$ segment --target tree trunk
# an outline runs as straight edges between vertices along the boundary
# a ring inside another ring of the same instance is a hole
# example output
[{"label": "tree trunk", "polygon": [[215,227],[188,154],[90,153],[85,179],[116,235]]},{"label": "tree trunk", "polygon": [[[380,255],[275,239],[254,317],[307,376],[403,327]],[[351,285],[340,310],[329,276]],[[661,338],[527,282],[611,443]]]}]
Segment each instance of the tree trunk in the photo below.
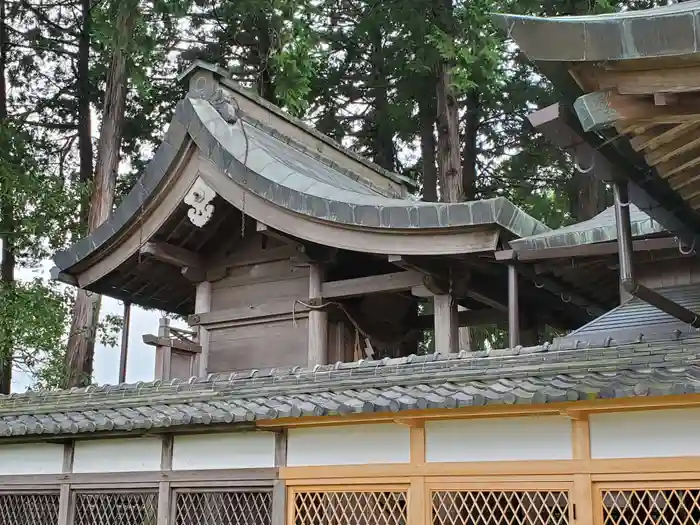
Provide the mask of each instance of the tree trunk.
[{"label": "tree trunk", "polygon": [[459,133],[459,121],[457,103],[451,84],[450,66],[443,62],[439,68],[437,91],[438,150],[438,177],[440,184],[441,202],[460,202],[464,200],[464,194],[460,154]]},{"label": "tree trunk", "polygon": [[[135,24],[138,6],[138,0],[121,1],[117,8],[118,12],[116,22],[118,33],[113,47],[111,64],[108,71],[94,182],[90,203],[88,222],[88,231],[92,232],[109,217],[113,204],[125,112],[128,76],[127,64],[128,46]],[[101,299],[99,295],[79,290],[75,302],[66,358],[66,387],[87,385],[91,381],[95,343]]]},{"label": "tree trunk", "polygon": [[[91,0],[81,0],[82,16],[82,25],[79,40],[77,89],[78,103],[78,136],[80,167],[79,176],[80,183],[84,188],[91,182],[93,174],[93,151],[91,131],[91,121],[90,100],[91,96],[89,72],[91,12]],[[81,231],[87,231],[89,212],[89,202],[86,198],[81,204],[80,214],[81,220]]]},{"label": "tree trunk", "polygon": [[423,201],[433,202],[437,202],[437,182],[435,130],[436,110],[434,95],[435,91],[435,86],[433,81],[432,89],[428,90],[418,101],[419,109],[422,165],[423,181],[422,179],[423,197]]},{"label": "tree trunk", "polygon": [[477,142],[480,114],[480,97],[477,88],[473,88],[468,91],[466,101],[467,106],[465,131],[462,161],[462,167],[463,187],[466,200],[474,200],[476,196],[477,160],[478,147]]},{"label": "tree trunk", "polygon": [[371,36],[371,48],[372,82],[371,95],[374,106],[372,128],[372,148],[374,152],[374,163],[392,172],[396,167],[393,139],[393,127],[391,121],[389,103],[386,85],[387,77],[381,29],[377,26],[372,29]]},{"label": "tree trunk", "polygon": [[257,52],[258,70],[258,92],[264,99],[274,104],[277,104],[277,98],[274,85],[271,68],[270,58],[272,50],[272,45],[270,31],[270,22],[268,18],[272,14],[264,12],[259,12],[258,17],[259,23],[258,27],[259,45]]},{"label": "tree trunk", "polygon": [[607,205],[605,189],[602,183],[589,173],[581,173],[575,172],[569,183],[569,191],[570,211],[573,217],[579,222],[590,219],[605,209]]},{"label": "tree trunk", "polygon": [[[6,310],[11,312],[14,299],[15,283],[14,279],[15,259],[13,247],[14,219],[14,212],[12,202],[12,190],[9,186],[9,177],[0,178],[0,227],[0,241],[2,245],[2,253],[0,261],[0,291],[3,295]],[[5,0],[0,0],[0,126],[2,135],[9,133],[7,122],[8,117],[7,102],[6,67],[7,55],[7,46],[6,9]],[[11,387],[14,340],[12,330],[5,318],[0,333],[0,394],[9,394]],[[2,137],[7,140],[8,136]]]},{"label": "tree trunk", "polygon": [[[444,57],[438,65],[437,76],[437,114],[438,136],[438,178],[440,185],[440,194],[442,202],[460,202],[464,200],[459,130],[459,118],[457,100],[452,86],[451,63]],[[436,20],[439,27],[448,35],[455,35],[455,25],[452,0],[443,0],[436,2],[437,13]]]}]

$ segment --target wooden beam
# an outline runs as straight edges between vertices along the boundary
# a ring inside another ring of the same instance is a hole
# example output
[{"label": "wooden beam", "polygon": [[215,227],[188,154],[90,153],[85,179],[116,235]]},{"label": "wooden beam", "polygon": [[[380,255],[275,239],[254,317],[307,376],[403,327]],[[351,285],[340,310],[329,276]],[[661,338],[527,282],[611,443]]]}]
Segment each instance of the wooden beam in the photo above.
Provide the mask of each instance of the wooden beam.
[{"label": "wooden beam", "polygon": [[298,317],[306,317],[306,313],[310,310],[301,304],[294,304],[294,300],[286,299],[278,299],[259,304],[252,304],[235,308],[220,310],[214,310],[206,313],[191,315],[187,318],[189,326],[208,325],[223,323],[234,323],[237,321],[248,323],[253,319],[278,317],[291,318],[294,311]]},{"label": "wooden beam", "polygon": [[700,67],[693,67],[663,68],[648,70],[631,70],[626,71],[616,70],[605,70],[598,68],[593,69],[600,90],[614,89],[621,95],[650,95],[660,93],[666,94],[670,93],[674,94],[698,91],[700,84]]},{"label": "wooden beam", "polygon": [[197,268],[203,266],[203,261],[199,255],[186,249],[163,242],[146,242],[140,249],[140,255],[148,255],[161,262],[175,266]]},{"label": "wooden beam", "polygon": [[658,93],[654,93],[653,97],[655,105],[660,106],[666,106],[676,104],[679,102],[679,96],[674,93],[664,93],[660,92]]},{"label": "wooden beam", "polygon": [[201,353],[201,346],[198,344],[189,343],[175,338],[165,338],[150,334],[144,334],[142,337],[143,343],[149,346],[168,346],[174,349],[194,353]]},{"label": "wooden beam", "polygon": [[471,298],[478,302],[490,307],[498,311],[505,313],[509,312],[508,304],[499,301],[482,293],[470,289],[466,291],[466,296]]},{"label": "wooden beam", "polygon": [[423,284],[423,275],[416,271],[411,270],[400,272],[336,281],[331,281],[322,283],[322,297],[325,299],[355,297],[373,293],[396,292],[407,291],[416,286]]},{"label": "wooden beam", "polygon": [[588,143],[579,129],[580,124],[574,115],[570,115],[564,107],[557,103],[528,114],[528,119],[533,127],[537,129],[549,142],[558,147],[566,150],[571,149],[575,151],[575,156],[583,162],[594,161],[593,175],[601,181],[612,181],[618,171],[606,157]]}]

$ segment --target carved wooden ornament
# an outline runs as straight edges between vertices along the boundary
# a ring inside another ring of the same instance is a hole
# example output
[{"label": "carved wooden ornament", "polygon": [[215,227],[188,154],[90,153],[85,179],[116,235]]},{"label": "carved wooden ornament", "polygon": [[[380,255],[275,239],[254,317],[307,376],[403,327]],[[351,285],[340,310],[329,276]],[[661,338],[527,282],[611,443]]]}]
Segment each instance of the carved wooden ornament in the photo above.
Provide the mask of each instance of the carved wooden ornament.
[{"label": "carved wooden ornament", "polygon": [[202,227],[207,223],[214,213],[214,207],[211,201],[216,197],[216,192],[201,178],[197,178],[193,185],[185,197],[183,201],[191,207],[188,213],[188,218],[195,226]]}]

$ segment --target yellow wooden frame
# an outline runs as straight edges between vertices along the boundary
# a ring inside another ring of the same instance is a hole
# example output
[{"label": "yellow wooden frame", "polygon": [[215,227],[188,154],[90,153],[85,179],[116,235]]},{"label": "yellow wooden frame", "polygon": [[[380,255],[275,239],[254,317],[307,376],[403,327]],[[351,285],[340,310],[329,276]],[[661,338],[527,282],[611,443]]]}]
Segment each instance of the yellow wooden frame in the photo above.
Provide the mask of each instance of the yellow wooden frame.
[{"label": "yellow wooden frame", "polygon": [[[674,476],[664,480],[658,479],[651,481],[646,480],[612,481],[593,483],[593,525],[603,525],[604,521],[603,492],[606,491],[661,490],[688,489],[700,489],[700,472],[695,471],[694,475],[679,480]],[[623,478],[629,478],[629,475],[624,475]],[[685,474],[693,474],[691,473],[682,473]],[[645,473],[648,475],[653,473]]]},{"label": "yellow wooden frame", "polygon": [[[603,525],[601,490],[616,489],[664,489],[700,487],[700,457],[627,458],[623,459],[591,459],[590,432],[588,412],[570,413],[572,428],[572,460],[459,462],[451,463],[427,463],[425,453],[425,419],[402,419],[396,422],[410,427],[410,459],[409,463],[295,467],[280,467],[279,474],[288,488],[289,519],[293,517],[293,498],[295,491],[307,490],[322,491],[358,491],[400,488],[408,491],[408,525],[430,525],[432,517],[432,492],[437,489],[454,490],[568,490],[570,495],[570,525]],[[675,405],[666,406],[659,405],[655,408],[681,408]],[[576,520],[572,519],[575,505]]]}]

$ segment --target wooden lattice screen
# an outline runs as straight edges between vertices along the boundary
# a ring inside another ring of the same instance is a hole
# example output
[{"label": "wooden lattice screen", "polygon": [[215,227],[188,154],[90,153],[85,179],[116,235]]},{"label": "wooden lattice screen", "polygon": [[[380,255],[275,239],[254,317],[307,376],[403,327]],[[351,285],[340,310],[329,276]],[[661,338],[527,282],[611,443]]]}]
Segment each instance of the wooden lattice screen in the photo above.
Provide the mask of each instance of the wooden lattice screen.
[{"label": "wooden lattice screen", "polygon": [[384,490],[340,491],[302,491],[294,493],[294,525],[405,525],[407,521],[406,492],[401,490]]},{"label": "wooden lattice screen", "polygon": [[446,490],[432,492],[432,525],[568,525],[570,521],[569,516],[569,496],[567,491],[481,491]]},{"label": "wooden lattice screen", "polygon": [[157,492],[153,492],[99,492],[91,493],[79,492],[74,494],[74,525],[157,525],[157,503],[158,497]]},{"label": "wooden lattice screen", "polygon": [[700,489],[685,489],[643,489],[621,490],[603,490],[601,494],[602,498],[603,525],[695,525],[700,524]]},{"label": "wooden lattice screen", "polygon": [[0,492],[0,524],[5,525],[54,525],[58,522],[59,510],[59,502],[60,498],[58,493],[24,493],[6,494]]},{"label": "wooden lattice screen", "polygon": [[270,491],[229,491],[213,490],[211,491],[195,491],[177,492],[175,496],[175,525],[269,525],[271,521],[271,512],[272,500]]}]

